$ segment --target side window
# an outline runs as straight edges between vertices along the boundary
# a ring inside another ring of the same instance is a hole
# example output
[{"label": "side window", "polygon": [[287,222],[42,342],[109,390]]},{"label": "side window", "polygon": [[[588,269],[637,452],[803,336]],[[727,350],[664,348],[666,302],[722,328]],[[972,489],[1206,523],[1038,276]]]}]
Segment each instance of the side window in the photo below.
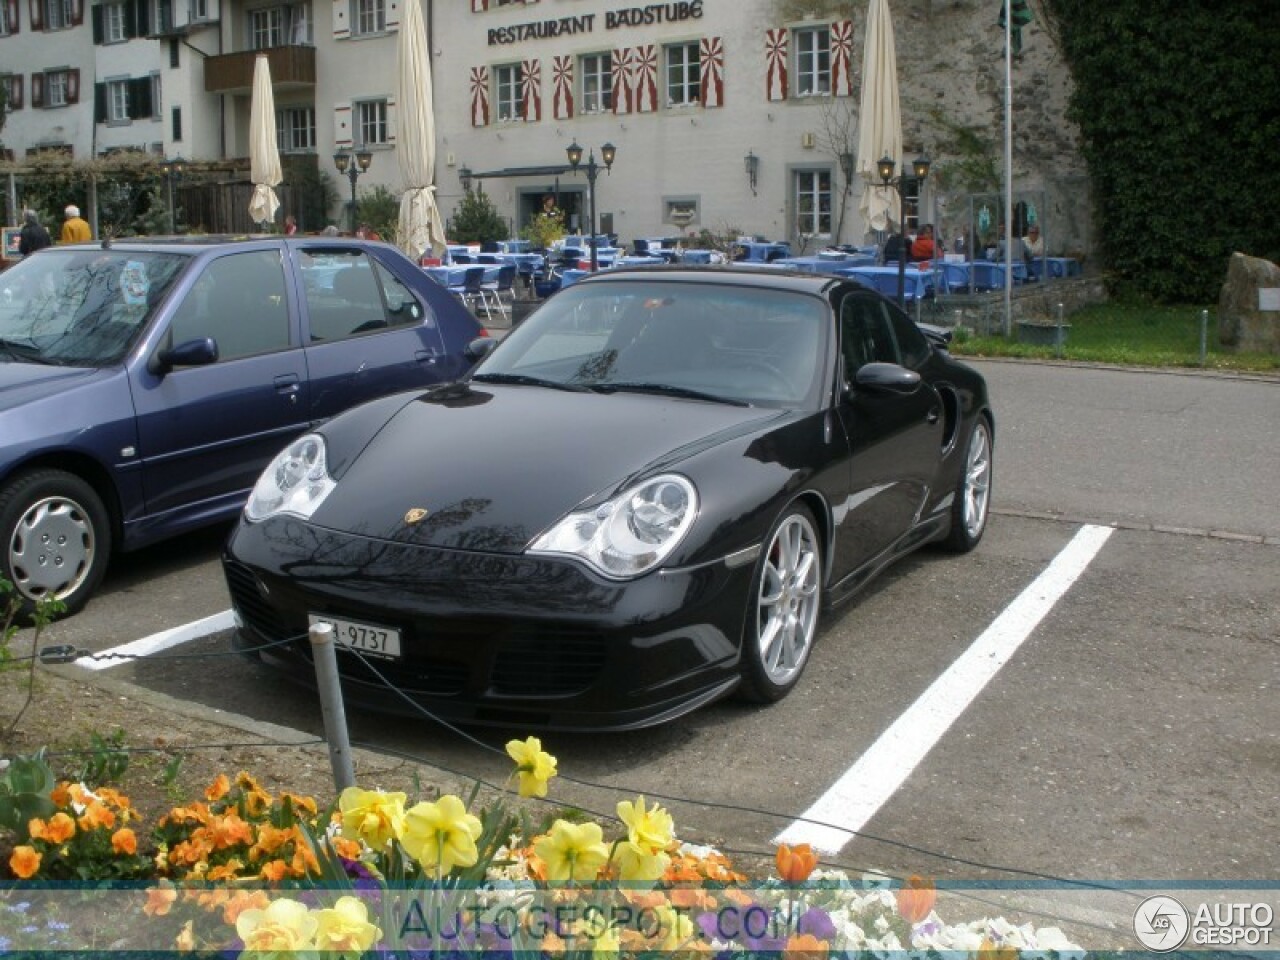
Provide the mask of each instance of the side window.
[{"label": "side window", "polygon": [[298,259],[303,278],[309,322],[309,343],[320,343],[343,339],[360,334],[418,323],[422,310],[408,289],[388,271],[361,250],[336,250],[330,249],[299,252]]},{"label": "side window", "polygon": [[841,348],[845,366],[845,379],[850,381],[861,366],[871,362],[898,363],[899,357],[888,318],[879,301],[873,298],[853,294],[845,297],[841,306]]},{"label": "side window", "polygon": [[290,346],[289,319],[283,270],[279,251],[267,250],[233,254],[210,261],[173,316],[169,332],[174,345],[197,338],[213,337],[218,345],[220,362],[240,357],[286,349]]},{"label": "side window", "polygon": [[902,365],[916,371],[925,364],[931,354],[931,348],[927,339],[919,329],[908,317],[897,311],[882,305],[891,318],[892,327],[902,359]]}]

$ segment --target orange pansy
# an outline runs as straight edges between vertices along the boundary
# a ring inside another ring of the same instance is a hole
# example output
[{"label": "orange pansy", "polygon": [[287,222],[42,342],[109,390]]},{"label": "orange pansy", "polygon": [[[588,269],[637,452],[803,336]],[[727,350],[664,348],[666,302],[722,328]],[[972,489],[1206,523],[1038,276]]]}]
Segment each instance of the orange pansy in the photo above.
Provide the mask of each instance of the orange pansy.
[{"label": "orange pansy", "polygon": [[113,812],[101,803],[94,801],[88,805],[84,813],[77,821],[81,829],[86,831],[101,827],[108,829],[115,828],[116,818]]},{"label": "orange pansy", "polygon": [[265,891],[259,890],[252,891],[240,891],[234,894],[223,910],[223,918],[225,923],[234,927],[240,914],[249,909],[265,909],[271,902]]},{"label": "orange pansy", "polygon": [[39,869],[42,857],[33,847],[24,845],[15,847],[9,861],[10,868],[16,877],[24,880],[34,876]]},{"label": "orange pansy", "polygon": [[784,949],[784,957],[788,960],[825,960],[829,953],[830,945],[812,934],[807,933],[790,937],[786,942]]},{"label": "orange pansy", "polygon": [[137,844],[134,832],[128,828],[121,828],[114,833],[111,838],[112,848],[116,853],[131,856],[135,854],[137,849]]},{"label": "orange pansy", "polygon": [[147,901],[143,908],[144,914],[155,917],[167,915],[177,898],[177,891],[171,887],[164,886],[147,889]]},{"label": "orange pansy", "polygon": [[61,844],[72,838],[76,831],[76,822],[67,814],[63,812],[58,812],[45,823],[42,839],[54,844]]},{"label": "orange pansy", "polygon": [[72,800],[69,790],[70,784],[68,781],[62,781],[50,792],[50,799],[56,806],[61,807],[69,806]]},{"label": "orange pansy", "polygon": [[230,790],[230,780],[226,774],[219,774],[212,784],[205,789],[204,793],[208,802],[213,803],[223,798]]},{"label": "orange pansy", "polygon": [[271,882],[279,882],[284,879],[288,868],[286,863],[282,860],[276,859],[262,866],[259,875],[264,879]]}]

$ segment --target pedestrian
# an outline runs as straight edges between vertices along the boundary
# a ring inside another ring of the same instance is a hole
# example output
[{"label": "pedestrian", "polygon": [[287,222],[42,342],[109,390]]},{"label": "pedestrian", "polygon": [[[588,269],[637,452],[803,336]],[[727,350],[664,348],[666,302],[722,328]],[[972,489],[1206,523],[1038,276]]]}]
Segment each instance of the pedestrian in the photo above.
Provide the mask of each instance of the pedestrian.
[{"label": "pedestrian", "polygon": [[24,212],[24,223],[20,231],[19,253],[25,257],[51,245],[52,241],[47,229],[39,223],[38,217],[35,211],[29,209]]},{"label": "pedestrian", "polygon": [[92,242],[92,232],[88,223],[81,217],[79,208],[72,203],[65,208],[65,219],[61,229],[60,240],[62,244],[86,242]]},{"label": "pedestrian", "polygon": [[294,236],[297,232],[297,225],[295,217],[292,214],[285,217],[284,226],[284,236]]}]

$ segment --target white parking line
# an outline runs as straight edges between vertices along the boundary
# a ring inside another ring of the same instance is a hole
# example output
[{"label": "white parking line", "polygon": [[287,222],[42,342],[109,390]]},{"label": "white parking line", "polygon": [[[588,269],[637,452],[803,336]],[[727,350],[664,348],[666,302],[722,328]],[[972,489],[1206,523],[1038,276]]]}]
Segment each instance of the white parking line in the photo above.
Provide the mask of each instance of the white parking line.
[{"label": "white parking line", "polygon": [[997,618],[969,648],[904,712],[833,786],[797,820],[776,837],[774,843],[807,843],[818,850],[837,854],[899,788],[926,755],[1085,570],[1112,533],[1114,528],[1085,525],[1042,573]]},{"label": "white parking line", "polygon": [[120,665],[138,657],[144,657],[218,631],[229,629],[234,625],[233,611],[227,610],[206,618],[163,631],[141,639],[94,654],[101,659],[87,659],[79,661],[79,666],[94,671],[100,671]]}]

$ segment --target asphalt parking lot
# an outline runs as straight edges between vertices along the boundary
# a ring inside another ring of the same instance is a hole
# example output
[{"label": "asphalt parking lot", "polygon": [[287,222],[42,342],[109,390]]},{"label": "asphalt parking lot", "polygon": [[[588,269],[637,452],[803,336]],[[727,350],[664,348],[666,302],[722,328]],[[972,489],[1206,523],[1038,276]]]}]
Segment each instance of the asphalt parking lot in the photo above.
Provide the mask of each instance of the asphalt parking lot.
[{"label": "asphalt parking lot", "polygon": [[[602,787],[562,783],[558,798],[592,810],[611,810],[620,790],[666,796],[686,836],[712,838],[730,849],[763,850],[826,796],[826,813],[848,832],[835,858],[852,867],[950,877],[1004,879],[1033,874],[1084,879],[1265,879],[1277,876],[1274,844],[1262,840],[1280,830],[1280,492],[1280,449],[1273,441],[1280,382],[985,362],[997,414],[995,515],[980,549],[964,558],[926,550],[901,563],[853,603],[827,615],[813,660],[797,693],[767,710],[725,701],[657,730],[605,736],[547,735],[562,772]],[[229,607],[216,556],[224,531],[212,531],[120,562],[85,613],[50,629],[46,640],[105,651],[222,612]],[[216,685],[201,662],[155,659],[124,662],[102,673],[185,699],[312,732],[322,730],[315,697],[238,658],[218,660]],[[506,765],[437,726],[357,713],[350,717],[352,738],[500,780]],[[1004,665],[968,688],[936,686],[955,666],[991,656],[978,642],[1000,642]],[[887,751],[896,769],[876,768],[879,792],[830,793],[852,767]],[[1093,544],[1052,600],[1043,576],[1084,538]],[[172,649],[225,649],[227,631],[215,631]],[[1042,600],[1036,618],[1018,612],[1024,590]],[[500,745],[507,731],[478,731],[481,738]]]}]

